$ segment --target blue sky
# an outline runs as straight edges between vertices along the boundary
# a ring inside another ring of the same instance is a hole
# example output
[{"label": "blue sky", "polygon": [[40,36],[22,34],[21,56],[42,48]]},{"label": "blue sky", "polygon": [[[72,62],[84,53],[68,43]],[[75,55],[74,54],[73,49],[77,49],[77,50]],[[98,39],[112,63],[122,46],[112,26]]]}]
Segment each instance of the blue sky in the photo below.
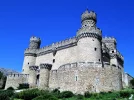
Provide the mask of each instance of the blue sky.
[{"label": "blue sky", "polygon": [[124,55],[125,61],[125,71],[134,76],[134,52],[133,54],[134,46],[134,5],[134,1],[132,0],[0,0],[0,67],[3,67],[13,69],[18,71],[21,72],[24,56],[24,49],[28,47],[29,43],[29,40],[31,36],[37,36],[41,38],[42,42],[41,46],[44,46],[52,43],[58,41],[71,37],[75,36],[77,31],[80,27],[81,26],[80,19],[81,14],[87,9],[92,10],[96,12],[98,21],[97,22],[97,26],[102,30],[103,34],[103,36],[114,36],[117,40],[118,50]]}]

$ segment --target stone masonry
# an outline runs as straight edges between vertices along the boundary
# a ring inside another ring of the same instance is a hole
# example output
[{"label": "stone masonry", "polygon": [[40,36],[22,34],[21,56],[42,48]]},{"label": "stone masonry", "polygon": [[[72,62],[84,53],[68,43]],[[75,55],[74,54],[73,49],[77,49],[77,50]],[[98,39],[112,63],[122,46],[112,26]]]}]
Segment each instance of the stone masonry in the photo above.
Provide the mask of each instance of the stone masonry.
[{"label": "stone masonry", "polygon": [[71,91],[75,93],[80,93],[82,94],[87,91],[92,92],[110,91],[117,90],[121,90],[123,87],[131,85],[126,82],[130,81],[130,77],[128,81],[127,78],[128,78],[124,73],[124,59],[120,52],[117,49],[117,43],[115,38],[111,37],[103,37],[102,39],[102,31],[96,25],[97,21],[97,17],[95,12],[86,10],[81,16],[81,26],[79,30],[77,32],[75,37],[68,39],[40,48],[41,40],[40,38],[35,37],[31,37],[29,47],[25,50],[24,55],[24,60],[22,70],[22,74],[20,75],[10,75],[8,76],[5,89],[6,89],[11,86],[14,88],[18,87],[20,83],[28,83],[30,86],[30,88],[48,89],[52,90],[57,88],[61,91],[65,91],[67,90]]}]

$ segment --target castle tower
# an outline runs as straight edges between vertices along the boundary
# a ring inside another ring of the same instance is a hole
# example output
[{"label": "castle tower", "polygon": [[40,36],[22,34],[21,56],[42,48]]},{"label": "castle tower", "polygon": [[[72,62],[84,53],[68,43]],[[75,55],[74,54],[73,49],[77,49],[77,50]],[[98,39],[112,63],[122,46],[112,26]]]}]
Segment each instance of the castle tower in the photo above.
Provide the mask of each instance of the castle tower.
[{"label": "castle tower", "polygon": [[37,73],[38,66],[29,66],[29,76],[28,80],[30,87],[33,87],[31,88],[36,87],[36,83]]},{"label": "castle tower", "polygon": [[77,33],[77,37],[78,43],[77,42],[78,48],[78,55],[79,53],[78,60],[80,62],[86,62],[84,61],[91,62],[102,62],[101,49],[101,44],[102,34],[100,29],[96,27],[97,18],[96,17],[96,13],[92,11],[89,12],[87,9],[82,15],[81,18],[81,22],[82,26],[81,27],[78,31]]},{"label": "castle tower", "polygon": [[39,86],[40,89],[48,89],[49,85],[49,81],[50,71],[52,67],[52,65],[50,64],[40,64],[40,73]]},{"label": "castle tower", "polygon": [[36,52],[40,47],[41,42],[40,38],[35,37],[31,37],[30,40],[29,48],[25,50],[24,57],[23,67],[21,68],[23,68],[22,71],[23,74],[29,74],[29,66],[34,66],[36,61],[36,55],[37,57]]}]

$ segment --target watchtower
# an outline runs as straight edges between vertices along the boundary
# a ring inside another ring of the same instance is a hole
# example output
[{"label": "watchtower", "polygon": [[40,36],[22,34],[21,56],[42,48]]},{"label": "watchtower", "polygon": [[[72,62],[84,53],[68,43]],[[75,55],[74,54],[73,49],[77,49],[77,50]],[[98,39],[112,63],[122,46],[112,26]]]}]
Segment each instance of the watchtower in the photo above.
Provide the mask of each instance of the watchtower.
[{"label": "watchtower", "polygon": [[96,13],[92,11],[89,12],[87,9],[82,15],[81,18],[81,24],[82,24],[80,29],[79,29],[77,33],[77,37],[78,43],[77,42],[78,48],[78,61],[81,62],[87,61],[88,62],[100,62],[102,61],[101,50],[101,45],[102,33],[100,29],[96,27],[97,20],[96,15]]}]

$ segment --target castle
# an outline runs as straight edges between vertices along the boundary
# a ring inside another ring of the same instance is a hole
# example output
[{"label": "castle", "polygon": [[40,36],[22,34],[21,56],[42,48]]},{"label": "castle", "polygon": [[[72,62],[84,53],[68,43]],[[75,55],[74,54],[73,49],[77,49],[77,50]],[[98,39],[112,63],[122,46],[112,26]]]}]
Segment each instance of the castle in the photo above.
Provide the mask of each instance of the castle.
[{"label": "castle", "polygon": [[108,91],[117,90],[121,90],[122,88],[130,85],[129,82],[132,77],[125,73],[124,72],[124,58],[116,48],[117,44],[116,39],[112,37],[106,37],[102,38],[102,32],[96,25],[97,21],[96,14],[95,12],[86,10],[81,16],[81,27],[77,32],[75,37],[58,42],[42,48],[40,48],[41,41],[40,38],[35,37],[31,37],[29,47],[25,50],[24,57],[24,61],[22,70],[22,74],[14,74],[8,75],[5,89],[12,86],[12,87],[16,89],[19,85],[21,83],[28,83],[30,86],[30,88],[49,89],[58,89],[61,91],[69,90],[75,93],[80,93],[82,94],[87,91],[93,92]]}]

